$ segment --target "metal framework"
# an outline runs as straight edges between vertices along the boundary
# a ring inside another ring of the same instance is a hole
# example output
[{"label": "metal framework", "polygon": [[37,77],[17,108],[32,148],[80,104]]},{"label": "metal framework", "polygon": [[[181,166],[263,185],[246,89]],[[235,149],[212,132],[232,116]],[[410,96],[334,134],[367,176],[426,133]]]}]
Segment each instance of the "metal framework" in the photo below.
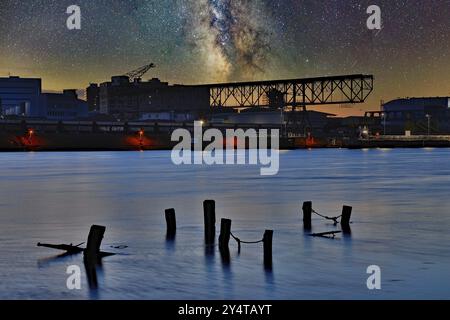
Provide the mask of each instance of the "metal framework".
[{"label": "metal framework", "polygon": [[127,76],[128,76],[131,81],[134,81],[135,79],[139,79],[143,77],[149,70],[156,67],[157,66],[153,63],[149,63],[151,64],[146,65],[134,70],[129,72],[124,75]]},{"label": "metal framework", "polygon": [[210,89],[210,103],[213,108],[223,107],[238,108],[261,107],[271,107],[271,96],[277,93],[283,97],[280,107],[292,107],[312,105],[363,103],[373,90],[373,75],[351,75],[315,78],[250,82],[228,83],[204,85]]}]

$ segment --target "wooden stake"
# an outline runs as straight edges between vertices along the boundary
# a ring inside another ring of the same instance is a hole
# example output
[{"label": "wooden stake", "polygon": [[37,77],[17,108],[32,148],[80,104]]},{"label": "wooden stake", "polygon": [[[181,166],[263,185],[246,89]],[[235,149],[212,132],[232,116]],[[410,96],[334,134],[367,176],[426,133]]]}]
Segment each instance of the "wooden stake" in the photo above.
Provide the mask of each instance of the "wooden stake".
[{"label": "wooden stake", "polygon": [[205,200],[203,204],[204,212],[205,237],[205,244],[209,245],[214,244],[215,240],[215,225],[216,221],[215,212],[215,201],[213,200]]},{"label": "wooden stake", "polygon": [[100,252],[100,248],[101,244],[106,228],[105,226],[92,225],[88,237],[86,248],[84,251],[84,255],[94,256],[98,255]]},{"label": "wooden stake", "polygon": [[303,208],[302,206],[303,213],[303,217],[304,229],[310,230],[312,227],[311,221],[312,211],[312,202],[310,201],[308,201],[303,203]]},{"label": "wooden stake", "polygon": [[167,235],[170,239],[171,238],[176,235],[176,218],[175,209],[171,208],[172,209],[166,209],[165,211],[165,215],[167,227]]},{"label": "wooden stake", "polygon": [[219,246],[220,250],[228,250],[229,248],[229,242],[231,235],[231,227],[232,221],[228,219],[222,219],[221,222],[221,228],[219,238]]},{"label": "wooden stake", "polygon": [[264,234],[263,240],[264,248],[264,265],[266,269],[271,269],[272,267],[272,248],[273,234],[273,230],[266,230]]},{"label": "wooden stake", "polygon": [[344,204],[342,212],[341,225],[346,227],[348,226],[349,228],[350,224],[350,220],[352,212],[352,207],[350,206],[345,206]]}]

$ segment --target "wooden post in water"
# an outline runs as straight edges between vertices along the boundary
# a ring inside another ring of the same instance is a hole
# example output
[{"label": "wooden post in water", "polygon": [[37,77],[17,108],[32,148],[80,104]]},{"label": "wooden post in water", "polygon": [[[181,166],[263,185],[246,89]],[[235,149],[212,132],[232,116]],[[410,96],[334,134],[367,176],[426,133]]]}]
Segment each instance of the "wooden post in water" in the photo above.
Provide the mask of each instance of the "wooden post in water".
[{"label": "wooden post in water", "polygon": [[302,206],[303,213],[303,217],[304,229],[310,230],[312,226],[311,222],[312,210],[312,202],[310,201],[308,201],[303,203],[303,208]]},{"label": "wooden post in water", "polygon": [[221,228],[219,238],[219,246],[220,250],[228,250],[229,248],[229,242],[231,234],[231,227],[232,221],[229,219],[221,219]]},{"label": "wooden post in water", "polygon": [[350,220],[352,212],[352,207],[350,206],[346,206],[344,205],[342,210],[341,225],[343,231],[348,234],[349,233],[351,232],[350,225]]},{"label": "wooden post in water", "polygon": [[216,221],[215,212],[215,201],[213,200],[205,200],[203,204],[204,214],[205,236],[205,244],[209,245],[214,244],[215,240],[215,225]]},{"label": "wooden post in water", "polygon": [[166,209],[165,212],[165,216],[167,227],[167,236],[168,238],[172,238],[175,236],[176,232],[176,220],[175,209],[171,208],[172,209]]},{"label": "wooden post in water", "polygon": [[263,240],[264,250],[264,265],[266,269],[271,269],[272,267],[272,248],[273,234],[273,230],[266,230],[264,234]]},{"label": "wooden post in water", "polygon": [[84,251],[84,255],[90,257],[96,257],[100,252],[100,247],[106,228],[105,226],[92,225],[88,237],[86,248]]},{"label": "wooden post in water", "polygon": [[105,226],[92,225],[89,233],[86,248],[84,251],[84,263],[88,282],[90,289],[97,289],[98,285],[97,276],[97,272],[96,268],[101,258],[100,248],[101,244],[106,228]]}]

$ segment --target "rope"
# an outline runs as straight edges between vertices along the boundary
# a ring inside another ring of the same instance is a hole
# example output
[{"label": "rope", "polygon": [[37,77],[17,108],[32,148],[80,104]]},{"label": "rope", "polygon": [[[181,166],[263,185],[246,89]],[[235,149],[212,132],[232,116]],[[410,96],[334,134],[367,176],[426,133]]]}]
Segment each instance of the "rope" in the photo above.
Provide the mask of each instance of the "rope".
[{"label": "rope", "polygon": [[263,239],[258,241],[243,241],[238,238],[237,237],[233,235],[234,234],[230,232],[230,234],[234,240],[235,239],[238,243],[251,244],[255,244],[260,243],[264,241]]},{"label": "rope", "polygon": [[334,224],[338,224],[338,219],[339,219],[343,216],[341,215],[334,217],[330,217],[319,213],[313,209],[312,208],[312,212],[317,215],[328,220],[334,221]]}]

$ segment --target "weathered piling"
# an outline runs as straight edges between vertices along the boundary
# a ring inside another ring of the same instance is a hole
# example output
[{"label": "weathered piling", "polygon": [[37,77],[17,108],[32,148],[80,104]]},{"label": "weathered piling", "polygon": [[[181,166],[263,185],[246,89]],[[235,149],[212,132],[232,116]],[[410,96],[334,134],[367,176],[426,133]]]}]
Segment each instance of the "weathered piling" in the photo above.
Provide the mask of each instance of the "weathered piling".
[{"label": "weathered piling", "polygon": [[100,247],[106,228],[107,227],[96,225],[92,225],[89,233],[86,248],[84,251],[84,256],[94,257],[100,254]]},{"label": "weathered piling", "polygon": [[228,250],[229,248],[229,242],[231,235],[231,227],[232,221],[229,219],[221,219],[221,228],[219,238],[219,246],[220,250]]},{"label": "weathered piling", "polygon": [[350,220],[352,211],[352,207],[350,206],[343,206],[342,212],[341,223],[341,227],[343,231],[344,234],[348,236],[349,235],[351,234]]},{"label": "weathered piling", "polygon": [[168,238],[172,238],[175,236],[176,232],[176,218],[175,209],[171,208],[172,209],[166,209],[165,212],[165,216],[167,227],[167,236]]},{"label": "weathered piling", "polygon": [[342,211],[341,225],[345,227],[348,226],[349,228],[350,224],[350,220],[352,212],[352,208],[353,207],[344,205]]},{"label": "weathered piling", "polygon": [[273,230],[266,230],[264,234],[263,240],[264,250],[264,265],[266,269],[271,269],[272,267],[272,248],[273,234]]},{"label": "weathered piling", "polygon": [[104,226],[92,225],[89,233],[86,248],[84,251],[84,258],[83,260],[90,289],[97,289],[98,285],[96,268],[102,257],[100,250],[101,243],[106,229]]},{"label": "weathered piling", "polygon": [[221,226],[219,238],[219,248],[222,260],[222,263],[226,266],[230,264],[230,257],[229,242],[231,235],[231,227],[232,221],[229,219],[221,219]]},{"label": "weathered piling", "polygon": [[308,201],[303,203],[303,208],[302,206],[303,214],[303,219],[304,229],[306,229],[308,230],[312,228],[311,220],[312,212],[312,202],[310,201]]},{"label": "weathered piling", "polygon": [[209,245],[214,244],[215,240],[215,225],[216,221],[215,212],[215,201],[213,200],[205,200],[203,204],[204,214],[205,236],[205,244]]}]

